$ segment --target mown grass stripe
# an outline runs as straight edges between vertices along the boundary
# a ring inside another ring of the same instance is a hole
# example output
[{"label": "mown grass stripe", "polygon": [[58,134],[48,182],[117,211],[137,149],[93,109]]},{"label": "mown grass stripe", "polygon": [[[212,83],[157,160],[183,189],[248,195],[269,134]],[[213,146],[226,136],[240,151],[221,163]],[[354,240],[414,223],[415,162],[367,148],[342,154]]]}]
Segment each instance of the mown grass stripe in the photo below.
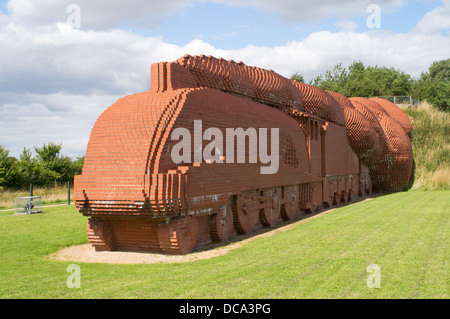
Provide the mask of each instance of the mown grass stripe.
[{"label": "mown grass stripe", "polygon": [[[350,206],[346,206],[270,237],[259,238],[220,257],[181,264],[122,265],[77,263],[81,268],[81,289],[69,289],[66,284],[68,262],[50,260],[48,256],[63,247],[87,242],[85,232],[86,219],[71,206],[50,207],[42,215],[18,216],[0,213],[0,298],[387,298],[448,298],[449,284],[448,264],[449,258],[448,234],[449,224],[449,191],[411,191],[382,196]],[[372,263],[379,264],[381,271],[381,289],[371,289],[366,286],[367,273],[365,268]]]}]

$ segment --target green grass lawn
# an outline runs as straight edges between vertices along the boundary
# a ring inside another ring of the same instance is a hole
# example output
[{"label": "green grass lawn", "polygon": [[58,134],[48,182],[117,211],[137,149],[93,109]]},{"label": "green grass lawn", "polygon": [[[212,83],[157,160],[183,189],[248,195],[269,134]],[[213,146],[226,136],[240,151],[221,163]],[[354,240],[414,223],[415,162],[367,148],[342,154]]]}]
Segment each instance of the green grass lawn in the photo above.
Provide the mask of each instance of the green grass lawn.
[{"label": "green grass lawn", "polygon": [[[0,298],[449,298],[449,213],[450,191],[436,191],[412,191],[387,195],[339,209],[270,237],[260,238],[219,257],[181,264],[148,264],[126,265],[76,263],[81,268],[81,288],[67,288],[69,262],[51,260],[48,256],[63,247],[87,243],[85,232],[86,219],[73,206],[47,207],[42,215],[14,215],[10,212],[0,212]],[[366,282],[370,274],[366,268],[371,264],[378,264],[381,272],[381,288],[368,288]]]}]

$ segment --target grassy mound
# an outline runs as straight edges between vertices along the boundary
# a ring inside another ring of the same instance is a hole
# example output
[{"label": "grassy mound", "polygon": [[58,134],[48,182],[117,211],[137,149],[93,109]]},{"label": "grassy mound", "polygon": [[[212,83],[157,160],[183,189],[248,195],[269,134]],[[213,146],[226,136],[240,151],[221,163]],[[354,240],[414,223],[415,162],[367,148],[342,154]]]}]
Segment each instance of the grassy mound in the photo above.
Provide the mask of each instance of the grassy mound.
[{"label": "grassy mound", "polygon": [[413,125],[413,131],[411,135],[411,139],[415,163],[415,181],[412,188],[418,190],[450,189],[450,114],[442,111],[425,102],[420,104],[416,108],[408,109],[403,109],[410,118]]}]

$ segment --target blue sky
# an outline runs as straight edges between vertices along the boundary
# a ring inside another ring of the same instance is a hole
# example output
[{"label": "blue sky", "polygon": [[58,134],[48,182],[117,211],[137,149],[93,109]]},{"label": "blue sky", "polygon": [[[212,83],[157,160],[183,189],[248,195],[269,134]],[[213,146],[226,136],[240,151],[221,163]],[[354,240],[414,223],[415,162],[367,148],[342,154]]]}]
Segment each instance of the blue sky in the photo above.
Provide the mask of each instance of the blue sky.
[{"label": "blue sky", "polygon": [[[132,30],[150,36],[162,35],[166,41],[179,45],[183,45],[198,37],[218,48],[225,49],[237,49],[245,47],[250,44],[257,46],[277,46],[282,45],[289,41],[300,40],[313,32],[324,30],[338,32],[341,28],[336,25],[340,19],[332,14],[314,22],[307,23],[284,21],[274,13],[262,12],[253,7],[232,7],[225,4],[203,3],[197,3],[193,6],[186,8],[177,12],[166,20],[159,26],[150,30],[132,28]],[[410,31],[423,16],[427,12],[435,8],[441,1],[410,1],[400,8],[393,8],[382,13],[381,20],[381,28],[396,33],[405,33]],[[364,9],[347,21],[352,21],[357,24],[356,32],[369,31],[365,21],[369,15]]]},{"label": "blue sky", "polygon": [[[355,60],[361,60],[367,65],[393,67],[416,77],[426,70],[433,61],[450,58],[450,0],[313,0],[172,0],[168,1],[120,0],[100,1],[78,0],[0,0],[0,144],[10,150],[12,156],[18,156],[24,147],[32,149],[50,141],[63,143],[63,153],[72,156],[84,155],[91,128],[99,115],[121,96],[148,90],[150,83],[150,64],[162,61],[172,61],[186,54],[202,54],[242,61],[247,64],[273,70],[287,77],[299,71],[308,81],[340,62],[346,67]],[[369,28],[367,21],[371,14],[367,9],[370,4],[376,4],[380,9],[380,28]],[[76,4],[80,10],[80,28],[74,28],[67,23],[70,14],[67,10],[70,4]]]},{"label": "blue sky", "polygon": [[[316,21],[284,21],[275,13],[266,12],[249,5],[238,7],[223,3],[213,3],[197,1],[167,16],[161,18],[156,27],[151,21],[138,26],[132,25],[133,21],[124,22],[120,28],[147,36],[163,36],[166,41],[179,45],[184,45],[194,39],[201,38],[218,48],[227,49],[235,49],[244,47],[250,44],[258,46],[272,46],[281,45],[289,41],[301,39],[312,32],[323,30],[338,32],[341,28],[336,25],[340,19],[332,12]],[[382,29],[398,33],[408,33],[426,13],[441,5],[443,1],[433,0],[421,1],[415,0],[403,1],[401,6],[393,6],[382,10]],[[367,31],[366,20],[369,15],[363,8],[347,19],[357,24],[356,32]],[[8,15],[8,0],[0,0],[0,11]],[[62,14],[59,21],[63,21],[64,16]],[[70,3],[77,3],[75,0]]]},{"label": "blue sky", "polygon": [[[245,47],[250,44],[257,46],[275,46],[282,45],[289,41],[302,39],[312,32],[326,30],[337,33],[341,29],[337,24],[340,18],[332,12],[316,21],[285,21],[275,13],[266,12],[249,5],[238,7],[223,3],[215,3],[196,1],[179,10],[160,18],[155,27],[154,22],[143,23],[139,26],[133,25],[133,21],[125,21],[119,27],[125,30],[147,36],[162,36],[165,41],[182,46],[195,39],[201,39],[206,41],[217,48],[226,49],[236,49]],[[382,10],[381,23],[381,29],[391,31],[395,33],[408,33],[426,13],[441,5],[443,1],[433,0],[422,1],[414,0],[408,1],[402,1],[402,5],[394,5]],[[369,15],[363,7],[345,21],[356,23],[356,32],[363,32],[369,29],[366,24],[366,20]],[[0,11],[8,14],[7,4],[9,0],[0,0]],[[59,21],[63,21],[64,15],[61,14]],[[376,0],[371,2],[377,4]],[[75,0],[70,3],[77,3]]]}]

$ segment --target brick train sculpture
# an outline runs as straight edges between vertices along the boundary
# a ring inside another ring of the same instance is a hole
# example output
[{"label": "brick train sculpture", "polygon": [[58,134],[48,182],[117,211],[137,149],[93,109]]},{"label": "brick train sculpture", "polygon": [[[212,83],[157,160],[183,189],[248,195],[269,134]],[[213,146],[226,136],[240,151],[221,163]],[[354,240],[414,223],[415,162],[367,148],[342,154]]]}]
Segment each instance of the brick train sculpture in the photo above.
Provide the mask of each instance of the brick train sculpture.
[{"label": "brick train sculpture", "polygon": [[[396,192],[406,188],[412,176],[413,160],[409,134],[412,129],[409,119],[397,106],[384,99],[348,98],[340,94],[287,79],[272,71],[212,57],[187,55],[175,61],[156,63],[151,66],[151,87],[149,91],[124,97],[103,112],[93,127],[87,149],[82,174],[75,177],[74,201],[78,210],[87,218],[87,237],[97,251],[107,250],[136,251],[182,255],[214,242],[225,242],[237,234],[249,234],[262,227],[271,227],[283,220],[291,220],[312,212],[318,207],[339,205],[374,192]],[[230,128],[245,133],[243,143],[227,136]],[[184,145],[192,147],[180,149],[181,135],[174,132],[188,132],[192,134]],[[269,167],[269,150],[278,163]],[[175,148],[181,157],[183,161],[173,161]],[[258,141],[257,149],[252,147],[252,141]]]}]

